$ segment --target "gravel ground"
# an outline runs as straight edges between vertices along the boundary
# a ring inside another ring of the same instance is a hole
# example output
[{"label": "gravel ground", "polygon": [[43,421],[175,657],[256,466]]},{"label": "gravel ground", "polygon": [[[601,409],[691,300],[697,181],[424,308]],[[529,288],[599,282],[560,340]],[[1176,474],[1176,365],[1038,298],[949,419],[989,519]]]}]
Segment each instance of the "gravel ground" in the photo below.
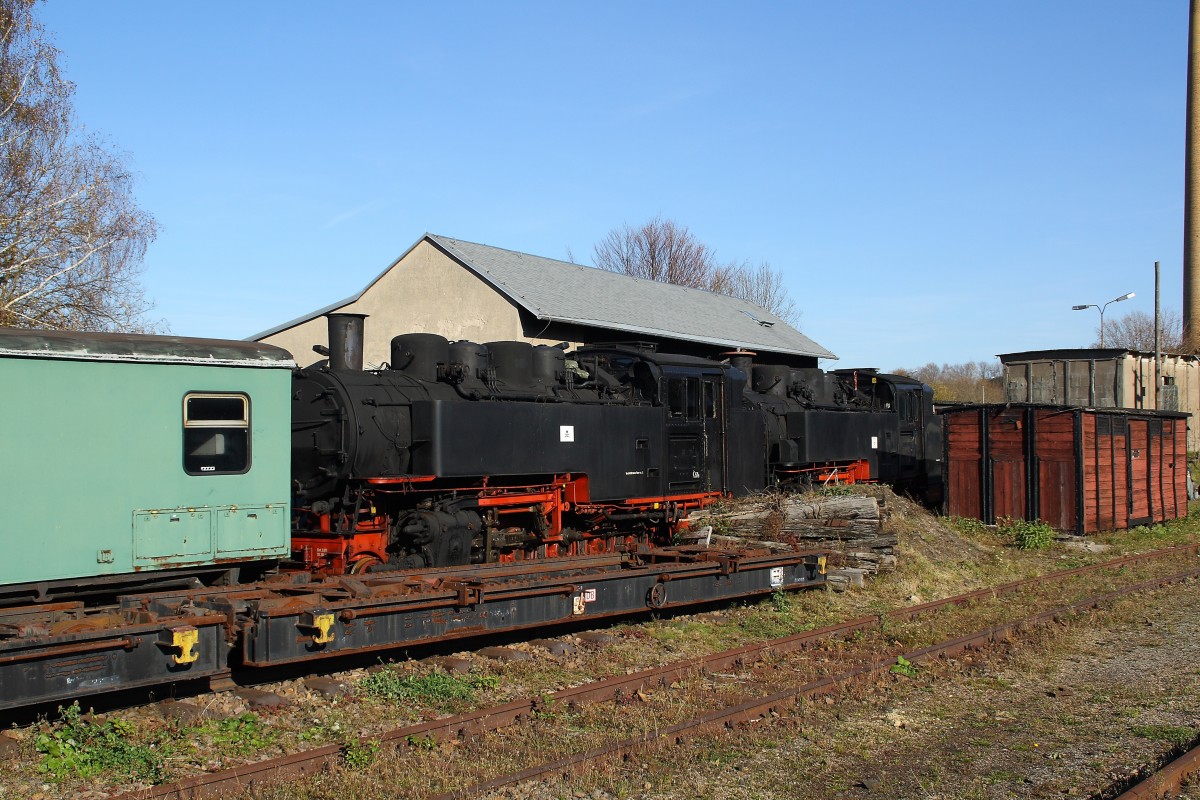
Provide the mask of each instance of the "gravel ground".
[{"label": "gravel ground", "polygon": [[790,717],[697,742],[662,757],[572,780],[570,784],[528,785],[492,794],[494,798],[533,800],[562,797],[752,800],[783,798],[986,798],[1095,797],[1170,751],[1169,738],[1200,732],[1200,621],[1195,614],[1196,584],[1188,584],[1127,601],[1114,610],[1030,634],[1009,645],[921,669],[914,679],[895,676],[832,702],[807,704]]}]

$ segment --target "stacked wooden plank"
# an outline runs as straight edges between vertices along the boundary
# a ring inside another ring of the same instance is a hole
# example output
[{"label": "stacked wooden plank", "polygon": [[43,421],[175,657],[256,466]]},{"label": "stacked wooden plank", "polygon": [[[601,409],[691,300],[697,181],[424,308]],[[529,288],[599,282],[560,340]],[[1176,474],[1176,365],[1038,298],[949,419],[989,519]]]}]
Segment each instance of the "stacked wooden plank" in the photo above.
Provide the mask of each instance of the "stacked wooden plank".
[{"label": "stacked wooden plank", "polygon": [[743,502],[737,510],[712,515],[711,521],[720,533],[713,536],[713,542],[743,543],[751,541],[786,549],[825,549],[841,556],[842,565],[871,573],[894,567],[897,536],[884,530],[885,510],[876,496],[863,494],[829,497],[807,494],[792,496],[768,496]]}]

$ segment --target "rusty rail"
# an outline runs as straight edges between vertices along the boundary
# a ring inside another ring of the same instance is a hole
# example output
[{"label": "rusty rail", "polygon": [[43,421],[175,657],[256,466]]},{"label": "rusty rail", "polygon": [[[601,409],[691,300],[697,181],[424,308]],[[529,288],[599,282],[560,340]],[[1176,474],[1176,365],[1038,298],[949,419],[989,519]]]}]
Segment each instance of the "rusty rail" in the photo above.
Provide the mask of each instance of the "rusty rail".
[{"label": "rusty rail", "polygon": [[[559,774],[566,777],[581,766],[613,756],[633,754],[643,747],[661,741],[680,743],[690,736],[754,721],[772,713],[778,713],[802,700],[826,695],[858,678],[889,672],[898,659],[891,657],[834,675],[828,676],[763,697],[714,711],[661,730],[613,743],[497,778],[470,787],[432,796],[429,800],[457,800],[536,778]],[[1014,621],[990,627],[902,655],[912,663],[925,663],[936,658],[945,658],[1003,639],[1021,628],[1057,619],[1081,611],[1095,608],[1127,595],[1199,577],[1200,567],[1167,577],[1137,583],[1118,590],[1042,612]],[[1156,794],[1134,795],[1138,800],[1160,797]]]},{"label": "rusty rail", "polygon": [[1118,796],[1115,800],[1159,800],[1176,797],[1186,781],[1200,774],[1200,746],[1196,746],[1182,754]]}]

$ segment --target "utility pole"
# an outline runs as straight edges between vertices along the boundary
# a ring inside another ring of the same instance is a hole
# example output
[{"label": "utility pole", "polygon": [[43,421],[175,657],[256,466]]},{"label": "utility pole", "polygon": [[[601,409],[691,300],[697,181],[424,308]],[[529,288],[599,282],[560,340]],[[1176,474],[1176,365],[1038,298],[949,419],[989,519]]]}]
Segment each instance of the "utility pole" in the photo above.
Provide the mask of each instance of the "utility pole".
[{"label": "utility pole", "polygon": [[1155,288],[1154,333],[1155,385],[1154,400],[1154,408],[1157,410],[1161,409],[1160,394],[1162,382],[1161,371],[1161,335],[1160,312],[1160,262],[1155,260],[1154,265]]}]

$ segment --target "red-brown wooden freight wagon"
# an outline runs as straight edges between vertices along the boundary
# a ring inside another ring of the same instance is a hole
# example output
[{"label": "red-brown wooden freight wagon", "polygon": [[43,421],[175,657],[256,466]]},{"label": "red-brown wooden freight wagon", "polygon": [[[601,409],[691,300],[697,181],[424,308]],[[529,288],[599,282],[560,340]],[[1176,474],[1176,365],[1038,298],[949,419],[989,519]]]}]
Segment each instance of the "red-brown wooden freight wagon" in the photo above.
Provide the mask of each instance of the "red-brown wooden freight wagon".
[{"label": "red-brown wooden freight wagon", "polygon": [[1026,404],[961,406],[939,410],[944,424],[946,479],[945,511],[948,515],[975,518],[991,524],[1002,518],[1040,520],[1060,531],[1079,534],[1121,529],[1182,517],[1187,515],[1187,413],[1132,411]]}]

